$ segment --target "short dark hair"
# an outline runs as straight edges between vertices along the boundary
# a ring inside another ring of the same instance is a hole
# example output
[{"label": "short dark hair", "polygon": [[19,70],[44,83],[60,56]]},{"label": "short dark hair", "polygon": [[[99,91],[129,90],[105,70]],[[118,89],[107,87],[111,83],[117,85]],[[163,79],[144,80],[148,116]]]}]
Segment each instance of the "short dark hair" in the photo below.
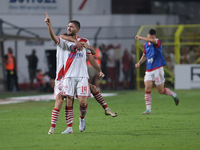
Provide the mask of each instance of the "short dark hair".
[{"label": "short dark hair", "polygon": [[76,28],[80,29],[81,26],[79,21],[76,20],[72,20],[69,22],[75,24]]},{"label": "short dark hair", "polygon": [[151,35],[156,35],[156,30],[152,29],[150,29],[148,33]]}]

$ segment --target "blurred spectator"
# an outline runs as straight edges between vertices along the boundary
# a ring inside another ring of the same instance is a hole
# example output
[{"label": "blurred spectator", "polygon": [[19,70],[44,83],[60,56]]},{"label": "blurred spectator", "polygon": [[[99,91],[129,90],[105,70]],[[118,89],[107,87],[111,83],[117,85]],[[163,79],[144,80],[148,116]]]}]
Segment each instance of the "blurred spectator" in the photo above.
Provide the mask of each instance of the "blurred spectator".
[{"label": "blurred spectator", "polygon": [[189,62],[190,64],[194,63],[196,59],[195,58],[196,52],[196,48],[195,50],[196,46],[193,46],[189,53],[189,59],[190,57]]},{"label": "blurred spectator", "polygon": [[131,65],[131,58],[129,53],[127,49],[125,49],[124,52],[122,59],[123,68],[122,68],[124,76],[123,85],[124,89],[128,89],[129,86],[128,83],[130,75]]},{"label": "blurred spectator", "polygon": [[49,83],[50,87],[50,92],[54,92],[54,90],[55,80],[52,78],[51,78]]},{"label": "blurred spectator", "polygon": [[170,72],[174,73],[174,66],[173,62],[172,62],[170,57],[167,57],[166,60],[166,67]]},{"label": "blurred spectator", "polygon": [[36,78],[37,80],[37,88],[39,91],[43,91],[42,90],[45,85],[44,83],[45,83],[44,77],[42,72],[43,71],[39,69],[37,72]]},{"label": "blurred spectator", "polygon": [[116,89],[116,84],[115,86],[116,82],[115,84],[116,80],[115,67],[116,67],[115,64],[115,52],[114,48],[112,44],[111,43],[108,47],[107,56],[107,63],[108,75],[109,79],[111,82],[111,89],[114,90]]},{"label": "blurred spectator", "polygon": [[30,84],[30,88],[33,89],[33,80],[35,79],[36,75],[36,71],[37,67],[38,59],[36,55],[36,50],[32,50],[32,54],[30,55],[26,55],[26,57],[28,61],[28,68],[29,74]]},{"label": "blurred spectator", "polygon": [[50,78],[47,74],[43,75],[42,70],[39,69],[37,72],[36,78],[37,80],[37,88],[39,92],[47,92],[48,86],[49,86]]},{"label": "blurred spectator", "polygon": [[[198,46],[197,48],[196,46],[196,50],[195,61],[200,58],[200,46]],[[199,61],[196,63],[200,64],[200,61]]]},{"label": "blurred spectator", "polygon": [[186,46],[185,49],[182,49],[181,54],[182,52],[181,57],[181,64],[189,64],[189,59],[190,61],[189,54],[189,50],[190,52],[189,46]]},{"label": "blurred spectator", "polygon": [[173,47],[169,55],[171,61],[175,66],[176,63],[175,58],[174,47]]},{"label": "blurred spectator", "polygon": [[[166,67],[170,72],[174,74],[174,65],[172,61],[171,60],[170,56],[166,58],[165,57],[166,63]],[[169,88],[173,88],[174,87],[174,83],[170,81],[167,80],[166,83],[167,83]],[[166,72],[166,76],[169,76],[168,72]]]},{"label": "blurred spectator", "polygon": [[[90,77],[89,81],[92,85],[94,82],[94,85],[98,88],[96,89],[100,90],[99,85],[99,78],[98,73],[91,65],[89,61],[87,61],[88,69],[89,77]],[[96,51],[96,55],[95,53],[94,58],[96,60],[98,65],[99,65],[100,68],[101,66],[101,61],[102,55],[100,49],[97,48],[95,43],[93,46]]]},{"label": "blurred spectator", "polygon": [[130,84],[130,89],[135,89],[136,87],[136,79],[135,81],[136,77],[136,66],[135,68],[136,60],[136,56],[135,52],[136,54],[136,49],[134,45],[132,45],[131,50],[131,70],[130,77],[131,75]]},{"label": "blurred spectator", "polygon": [[101,69],[104,74],[105,74],[104,79],[103,77],[101,84],[102,82],[102,88],[105,89],[106,88],[107,78],[108,73],[107,72],[107,57],[106,48],[104,44],[101,44],[99,47],[101,51],[102,55],[101,62]]},{"label": "blurred spectator", "polygon": [[45,88],[44,87],[43,91],[48,92],[53,92],[54,90],[54,79],[51,79],[51,78],[48,73],[46,73],[44,74]]},{"label": "blurred spectator", "polygon": [[15,91],[17,90],[17,91],[19,90],[18,83],[17,71],[16,60],[14,56],[12,55],[13,53],[13,51],[11,47],[9,47],[8,50],[7,56],[6,54],[3,59],[5,65],[6,73],[6,77],[7,77],[6,81],[7,85],[7,90],[9,91],[13,91],[11,90]]}]

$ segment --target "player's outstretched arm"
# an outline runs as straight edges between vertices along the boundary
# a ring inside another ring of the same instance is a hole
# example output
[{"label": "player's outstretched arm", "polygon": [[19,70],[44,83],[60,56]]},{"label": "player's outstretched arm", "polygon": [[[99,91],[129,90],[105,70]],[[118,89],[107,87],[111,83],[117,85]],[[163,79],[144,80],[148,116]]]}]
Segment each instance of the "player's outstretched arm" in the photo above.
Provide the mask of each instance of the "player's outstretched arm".
[{"label": "player's outstretched arm", "polygon": [[51,21],[46,11],[46,15],[45,22],[47,25],[49,34],[52,39],[52,41],[53,39],[55,43],[58,43],[58,38],[54,33],[51,23]]},{"label": "player's outstretched arm", "polygon": [[138,63],[135,64],[135,67],[138,68],[139,68],[142,63],[146,61],[146,55],[144,53]]},{"label": "player's outstretched arm", "polygon": [[82,46],[81,42],[78,41],[70,36],[66,35],[67,34],[64,34],[60,35],[60,39],[61,37],[62,39],[70,41],[75,43],[77,47],[78,50],[82,50],[83,48],[83,44]]},{"label": "player's outstretched arm", "polygon": [[94,59],[92,55],[87,55],[87,58],[90,63],[95,69],[99,74],[99,77],[102,78],[105,76],[103,72],[101,70],[95,59]]},{"label": "player's outstretched arm", "polygon": [[138,35],[136,35],[135,38],[137,40],[143,40],[147,42],[150,42],[156,44],[156,40],[151,38],[146,37],[142,37]]},{"label": "player's outstretched arm", "polygon": [[96,50],[85,42],[81,42],[81,43],[83,46],[84,47],[87,49],[89,49],[91,51],[92,55],[95,55],[96,54]]}]

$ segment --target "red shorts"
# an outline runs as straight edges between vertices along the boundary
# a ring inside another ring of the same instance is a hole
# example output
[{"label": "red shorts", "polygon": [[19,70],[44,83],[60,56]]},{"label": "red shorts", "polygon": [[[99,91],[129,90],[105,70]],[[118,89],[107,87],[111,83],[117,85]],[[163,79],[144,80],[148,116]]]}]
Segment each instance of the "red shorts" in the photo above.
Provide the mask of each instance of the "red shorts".
[{"label": "red shorts", "polygon": [[110,79],[115,79],[116,77],[115,72],[115,68],[109,67],[108,66],[108,71]]}]

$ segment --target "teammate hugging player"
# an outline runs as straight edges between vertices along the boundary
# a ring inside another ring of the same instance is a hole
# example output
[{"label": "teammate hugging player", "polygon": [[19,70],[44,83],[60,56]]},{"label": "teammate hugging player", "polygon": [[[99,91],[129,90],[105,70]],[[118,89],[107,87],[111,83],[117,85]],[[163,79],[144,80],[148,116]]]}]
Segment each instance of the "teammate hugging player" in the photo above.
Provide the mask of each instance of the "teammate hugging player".
[{"label": "teammate hugging player", "polygon": [[[84,120],[87,110],[87,97],[90,96],[90,88],[88,82],[88,78],[89,78],[87,69],[86,58],[90,61],[91,65],[96,69],[99,74],[99,77],[104,77],[104,75],[96,62],[92,56],[89,48],[89,41],[78,36],[78,32],[80,28],[80,24],[77,20],[70,21],[67,30],[68,35],[72,37],[75,41],[74,42],[66,41],[55,35],[49,18],[47,12],[45,21],[47,25],[50,37],[52,38],[57,45],[57,66],[55,83],[54,94],[56,99],[54,108],[52,112],[51,123],[51,127],[48,134],[54,134],[56,125],[58,119],[59,113],[63,103],[64,95],[66,98],[65,117],[68,128],[61,134],[73,133],[72,127],[73,123],[73,106],[74,96],[77,96],[80,104],[79,111],[80,109],[80,122],[79,129],[82,133],[85,129],[85,120]],[[84,41],[83,48],[81,48],[78,42]]]}]

